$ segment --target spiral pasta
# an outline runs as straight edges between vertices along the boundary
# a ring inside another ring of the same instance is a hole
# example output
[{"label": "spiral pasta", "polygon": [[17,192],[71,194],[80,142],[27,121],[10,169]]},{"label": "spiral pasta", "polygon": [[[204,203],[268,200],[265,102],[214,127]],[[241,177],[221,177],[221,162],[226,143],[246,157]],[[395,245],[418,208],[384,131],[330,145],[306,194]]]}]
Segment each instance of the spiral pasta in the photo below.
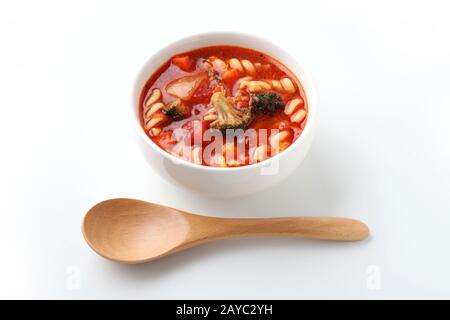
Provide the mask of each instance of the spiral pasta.
[{"label": "spiral pasta", "polygon": [[249,92],[253,93],[257,93],[262,91],[271,90],[273,87],[270,83],[262,80],[254,80],[250,81],[245,81],[241,82],[240,87],[240,89],[248,89]]},{"label": "spiral pasta", "polygon": [[145,122],[144,126],[146,131],[152,136],[156,136],[160,134],[162,130],[158,125],[161,125],[166,122],[167,116],[161,111],[164,105],[161,101],[162,95],[161,91],[158,89],[154,89],[148,98],[145,103],[146,111],[144,116]]},{"label": "spiral pasta", "polygon": [[226,71],[228,67],[227,63],[221,59],[214,57],[210,57],[210,60],[213,67],[215,71],[216,71],[222,74],[222,73]]},{"label": "spiral pasta", "polygon": [[270,64],[264,64],[264,65],[258,62],[254,63],[248,60],[244,59],[239,60],[238,58],[233,58],[228,60],[228,64],[230,68],[237,70],[241,73],[242,73],[250,75],[255,75],[256,72],[262,69],[263,69],[267,70],[271,68]]},{"label": "spiral pasta", "polygon": [[158,89],[153,89],[152,93],[150,95],[147,99],[145,103],[145,107],[148,108],[153,104],[156,102],[161,100],[162,96],[162,94],[160,90]]},{"label": "spiral pasta", "polygon": [[286,115],[290,116],[290,120],[293,122],[300,123],[303,121],[306,116],[306,111],[304,108],[304,100],[300,97],[296,97],[291,100],[286,104],[285,109],[284,111]]},{"label": "spiral pasta", "polygon": [[246,89],[252,93],[257,93],[262,91],[273,90],[277,91],[281,93],[286,93],[290,94],[295,93],[296,89],[293,81],[289,78],[286,77],[279,80],[257,80],[243,81],[239,84],[241,89]]},{"label": "spiral pasta", "polygon": [[205,62],[205,66],[208,68],[213,68],[217,72],[221,74],[230,69],[236,69],[239,73],[244,74],[251,75],[255,75],[257,71],[262,70],[269,70],[272,66],[269,64],[262,64],[258,62],[254,63],[246,59],[242,59],[232,58],[227,61],[221,59],[214,56],[210,56]]}]

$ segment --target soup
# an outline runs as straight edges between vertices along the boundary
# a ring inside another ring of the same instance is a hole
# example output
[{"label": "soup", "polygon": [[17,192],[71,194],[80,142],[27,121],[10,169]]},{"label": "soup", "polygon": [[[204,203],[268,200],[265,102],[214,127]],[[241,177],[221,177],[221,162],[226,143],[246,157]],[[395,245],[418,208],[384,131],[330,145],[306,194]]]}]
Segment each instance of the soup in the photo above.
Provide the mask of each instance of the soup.
[{"label": "soup", "polygon": [[231,46],[213,46],[186,52],[173,57],[159,68],[150,78],[142,91],[139,108],[143,128],[153,142],[165,151],[179,158],[201,165],[227,168],[243,166],[260,162],[281,152],[290,146],[301,134],[307,120],[307,105],[304,92],[300,83],[294,74],[280,62],[265,54],[251,49]]}]

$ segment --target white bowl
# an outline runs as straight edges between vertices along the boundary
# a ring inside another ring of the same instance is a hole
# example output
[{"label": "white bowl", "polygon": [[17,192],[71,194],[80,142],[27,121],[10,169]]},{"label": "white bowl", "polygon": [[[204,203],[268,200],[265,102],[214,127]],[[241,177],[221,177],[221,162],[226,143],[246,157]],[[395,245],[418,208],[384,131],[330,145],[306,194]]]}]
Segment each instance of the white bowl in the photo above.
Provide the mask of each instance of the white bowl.
[{"label": "white bowl", "polygon": [[[163,48],[157,52],[144,64],[136,78],[132,98],[132,108],[133,122],[136,129],[138,143],[145,157],[156,172],[166,179],[190,190],[211,196],[227,197],[244,195],[256,192],[278,183],[294,171],[304,159],[312,143],[318,105],[316,88],[310,73],[303,64],[279,47],[271,42],[255,36],[241,33],[221,32],[200,34],[181,39]],[[286,65],[299,79],[305,92],[308,108],[308,117],[304,130],[298,139],[284,151],[264,161],[246,166],[231,168],[219,168],[198,165],[185,160],[181,160],[163,150],[148,137],[142,128],[139,116],[139,101],[142,89],[149,78],[159,67],[174,55],[195,49],[215,45],[231,45],[254,49],[269,55]]]}]

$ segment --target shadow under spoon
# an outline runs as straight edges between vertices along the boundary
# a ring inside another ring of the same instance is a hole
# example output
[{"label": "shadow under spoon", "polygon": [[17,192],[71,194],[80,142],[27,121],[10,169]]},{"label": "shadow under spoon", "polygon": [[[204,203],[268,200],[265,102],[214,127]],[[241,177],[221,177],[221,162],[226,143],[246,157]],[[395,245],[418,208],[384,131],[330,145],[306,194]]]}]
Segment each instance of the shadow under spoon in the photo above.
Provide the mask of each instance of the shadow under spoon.
[{"label": "shadow under spoon", "polygon": [[366,239],[369,234],[369,228],[363,223],[353,219],[329,217],[295,217],[252,219],[221,218],[204,216],[185,212],[168,207],[134,199],[112,199],[98,203],[87,212],[82,225],[82,231],[87,242],[94,251],[105,258],[122,263],[131,264],[144,263],[205,242],[233,237],[254,236],[284,236],[337,241],[354,241]]}]

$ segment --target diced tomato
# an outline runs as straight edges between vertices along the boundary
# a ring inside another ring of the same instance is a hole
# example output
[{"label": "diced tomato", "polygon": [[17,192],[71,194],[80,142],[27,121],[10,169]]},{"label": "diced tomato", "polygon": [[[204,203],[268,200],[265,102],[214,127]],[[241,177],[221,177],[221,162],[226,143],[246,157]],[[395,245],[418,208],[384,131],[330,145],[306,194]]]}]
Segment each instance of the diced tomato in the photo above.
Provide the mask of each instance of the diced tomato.
[{"label": "diced tomato", "polygon": [[193,70],[194,66],[195,65],[193,60],[188,56],[177,56],[172,59],[172,62],[182,70],[186,72],[189,72]]},{"label": "diced tomato", "polygon": [[211,88],[209,84],[206,80],[205,82],[203,82],[195,92],[190,101],[193,103],[205,103],[205,104],[209,103],[211,97],[213,93],[213,88]]},{"label": "diced tomato", "polygon": [[222,80],[227,83],[231,85],[232,84],[237,80],[239,79],[240,75],[238,70],[234,69],[229,69],[222,74]]}]

